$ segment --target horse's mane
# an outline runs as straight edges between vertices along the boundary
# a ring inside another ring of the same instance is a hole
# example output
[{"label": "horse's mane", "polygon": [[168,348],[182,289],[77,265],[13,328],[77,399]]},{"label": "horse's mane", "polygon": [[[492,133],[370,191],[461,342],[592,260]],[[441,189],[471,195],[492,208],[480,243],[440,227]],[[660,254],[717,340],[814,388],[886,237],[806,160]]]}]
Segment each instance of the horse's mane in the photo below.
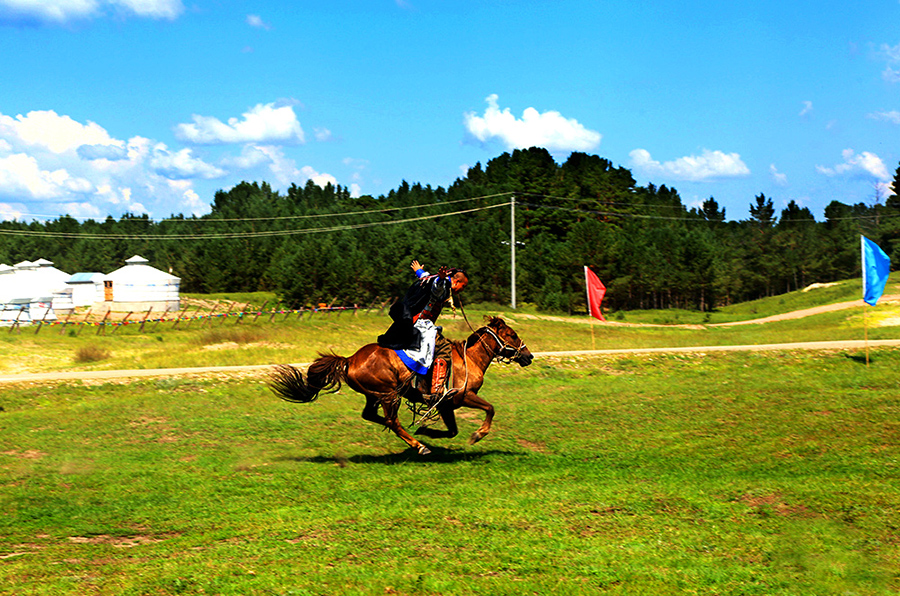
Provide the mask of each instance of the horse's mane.
[{"label": "horse's mane", "polygon": [[[496,330],[506,325],[505,321],[500,317],[496,316],[484,315],[485,327],[490,327]],[[464,349],[470,347],[478,341],[478,333],[473,333],[464,341],[455,341],[454,344],[460,344]]]}]

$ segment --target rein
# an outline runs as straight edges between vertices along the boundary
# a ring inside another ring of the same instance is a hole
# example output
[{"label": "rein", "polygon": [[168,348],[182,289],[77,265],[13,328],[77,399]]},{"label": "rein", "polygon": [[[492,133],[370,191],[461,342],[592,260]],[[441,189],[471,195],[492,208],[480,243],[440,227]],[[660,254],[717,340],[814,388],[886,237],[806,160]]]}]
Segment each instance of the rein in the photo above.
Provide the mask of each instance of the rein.
[{"label": "rein", "polygon": [[[497,352],[492,359],[504,363],[509,363],[513,361],[521,355],[522,351],[526,346],[525,342],[521,342],[518,347],[513,346],[502,340],[496,332],[488,326],[484,326],[482,329],[491,335],[498,342],[498,348]],[[458,301],[460,310],[467,325],[476,336],[487,351],[491,350],[483,338],[483,334],[479,334],[477,330],[473,328],[466,315],[461,299],[456,295],[455,297]],[[512,356],[502,356],[503,350],[513,350]]]}]

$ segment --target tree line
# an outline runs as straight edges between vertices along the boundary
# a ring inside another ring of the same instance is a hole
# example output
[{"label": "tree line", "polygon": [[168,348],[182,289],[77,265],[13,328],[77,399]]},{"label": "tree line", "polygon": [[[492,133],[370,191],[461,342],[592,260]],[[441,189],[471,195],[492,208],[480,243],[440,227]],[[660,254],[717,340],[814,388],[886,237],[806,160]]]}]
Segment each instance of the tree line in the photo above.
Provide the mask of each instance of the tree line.
[{"label": "tree line", "polygon": [[[825,208],[825,221],[816,221],[811,212],[792,201],[778,213],[771,198],[761,194],[750,200],[747,220],[732,221],[712,196],[698,208],[685,207],[676,189],[661,185],[638,186],[630,171],[594,154],[574,153],[561,165],[543,148],[510,151],[475,167],[447,188],[403,182],[385,196],[353,198],[344,186],[293,185],[284,192],[274,191],[268,183],[245,182],[215,193],[210,213],[199,217],[178,215],[158,222],[136,214],[80,222],[68,216],[45,222],[0,222],[0,263],[47,258],[67,272],[112,271],[135,253],[148,258],[152,265],[181,277],[182,291],[198,293],[276,291],[286,303],[301,305],[319,302],[367,303],[400,295],[412,280],[407,264],[415,257],[434,270],[443,264],[467,269],[472,281],[466,291],[468,302],[508,303],[510,299],[510,257],[511,201],[515,200],[517,299],[550,311],[585,311],[582,266],[589,265],[608,286],[604,305],[611,310],[677,307],[704,310],[799,289],[814,282],[828,282],[860,275],[859,233],[876,241],[895,261],[900,252],[900,196],[850,205],[834,200]],[[900,190],[900,165],[893,186]]]}]

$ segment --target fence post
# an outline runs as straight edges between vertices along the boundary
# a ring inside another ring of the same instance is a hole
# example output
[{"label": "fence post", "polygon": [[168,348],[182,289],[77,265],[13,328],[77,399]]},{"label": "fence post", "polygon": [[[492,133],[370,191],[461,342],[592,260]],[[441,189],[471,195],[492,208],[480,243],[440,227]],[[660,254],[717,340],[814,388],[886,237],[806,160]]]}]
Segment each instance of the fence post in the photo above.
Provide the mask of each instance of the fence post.
[{"label": "fence post", "polygon": [[216,302],[211,310],[206,321],[205,320],[201,328],[205,328],[208,325],[212,318],[212,317],[218,306],[218,302]]},{"label": "fence post", "polygon": [[[187,317],[186,320],[187,321],[185,327],[185,329],[189,328],[190,324],[196,319],[193,317]],[[198,313],[199,311],[199,306],[198,308]]]},{"label": "fence post", "polygon": [[278,303],[277,303],[273,305],[273,310],[271,315],[269,318],[268,322],[271,324],[277,312],[276,308],[277,310]]},{"label": "fence post", "polygon": [[259,316],[268,304],[269,300],[266,300],[263,305],[263,306],[258,309],[256,313],[255,317],[253,321],[254,325],[256,323]]},{"label": "fence post", "polygon": [[148,310],[140,324],[139,331],[139,332],[143,334],[144,326],[151,313],[153,309],[152,305]]},{"label": "fence post", "polygon": [[382,303],[380,308],[379,311],[379,315],[383,313],[385,306],[390,303],[393,303],[394,300],[393,296],[392,298]]},{"label": "fence post", "polygon": [[17,329],[19,325],[19,319],[24,310],[19,310],[15,319],[13,323],[10,327],[10,329],[9,333],[11,334],[13,330],[13,329]]},{"label": "fence post", "polygon": [[60,332],[60,335],[64,335],[66,326],[67,326],[69,319],[74,312],[74,306],[73,309],[70,313],[68,313],[66,318],[62,326],[62,328]]},{"label": "fence post", "polygon": [[368,307],[365,309],[367,314],[370,313],[374,306],[378,301],[381,295],[377,295],[374,300],[370,303]]},{"label": "fence post", "polygon": [[243,307],[240,312],[236,313],[238,314],[238,318],[235,323],[236,325],[241,324],[244,314],[245,314],[250,311],[249,310],[250,304],[248,301]]},{"label": "fence post", "polygon": [[93,307],[91,306],[85,314],[84,318],[80,324],[77,333],[76,331],[76,336],[79,336],[91,313]]},{"label": "fence post", "polygon": [[332,311],[332,308],[336,301],[337,301],[337,297],[334,297],[331,302],[326,308],[326,314],[330,315]]},{"label": "fence post", "polygon": [[161,322],[165,320],[165,318],[169,311],[168,306],[167,306],[164,311],[161,318],[156,320],[153,328],[153,332],[155,332]]},{"label": "fence post", "polygon": [[104,336],[105,334],[105,323],[111,312],[111,309],[108,309],[105,314],[98,327],[97,335],[100,335],[102,330]]},{"label": "fence post", "polygon": [[45,312],[38,324],[37,328],[35,332],[35,335],[37,335],[41,328],[45,320],[47,315],[49,312],[50,308],[48,308]]},{"label": "fence post", "polygon": [[186,312],[186,311],[188,307],[186,305],[185,307],[178,316],[173,326],[173,330],[177,328],[179,322]]},{"label": "fence post", "polygon": [[113,335],[117,332],[120,327],[125,325],[128,319],[133,313],[131,310],[113,330]]},{"label": "fence post", "polygon": [[228,309],[223,316],[222,322],[221,325],[224,325],[225,321],[226,320],[234,305],[234,302],[229,302],[229,307]]}]

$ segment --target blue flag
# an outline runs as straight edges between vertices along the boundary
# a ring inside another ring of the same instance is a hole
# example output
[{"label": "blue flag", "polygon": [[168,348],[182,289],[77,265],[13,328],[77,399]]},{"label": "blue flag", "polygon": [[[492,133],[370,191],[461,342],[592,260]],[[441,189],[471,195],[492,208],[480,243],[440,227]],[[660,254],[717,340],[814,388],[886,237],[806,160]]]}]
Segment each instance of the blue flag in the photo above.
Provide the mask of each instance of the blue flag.
[{"label": "blue flag", "polygon": [[861,235],[862,278],[863,282],[863,300],[874,307],[884,290],[890,270],[890,259],[878,245]]}]

